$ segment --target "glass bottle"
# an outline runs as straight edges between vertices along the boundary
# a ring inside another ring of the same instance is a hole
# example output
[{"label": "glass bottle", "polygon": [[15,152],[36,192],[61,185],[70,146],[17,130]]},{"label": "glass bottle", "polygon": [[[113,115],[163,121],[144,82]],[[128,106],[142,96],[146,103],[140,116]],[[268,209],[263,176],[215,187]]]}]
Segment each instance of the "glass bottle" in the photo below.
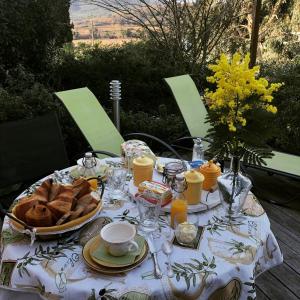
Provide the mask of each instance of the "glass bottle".
[{"label": "glass bottle", "polygon": [[97,181],[97,171],[96,169],[97,163],[96,159],[91,152],[86,152],[82,161],[82,166],[79,171],[80,175],[89,181],[90,184],[93,190],[96,190],[98,186]]},{"label": "glass bottle", "polygon": [[198,138],[193,140],[194,142],[193,150],[192,161],[204,160],[204,146],[203,146],[201,138]]},{"label": "glass bottle", "polygon": [[186,190],[187,186],[184,175],[183,174],[179,174],[175,176],[175,180],[172,186],[174,192],[173,199],[171,205],[171,225],[174,229],[175,221],[174,223],[176,217],[177,224],[178,223],[182,223],[187,221],[187,211],[188,205],[184,195],[184,191]]}]

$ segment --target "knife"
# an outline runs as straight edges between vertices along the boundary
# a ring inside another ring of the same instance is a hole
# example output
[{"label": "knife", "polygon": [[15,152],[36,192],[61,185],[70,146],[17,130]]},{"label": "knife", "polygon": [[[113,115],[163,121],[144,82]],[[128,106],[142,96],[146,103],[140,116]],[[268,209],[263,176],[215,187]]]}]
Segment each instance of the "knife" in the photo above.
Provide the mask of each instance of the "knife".
[{"label": "knife", "polygon": [[162,272],[159,266],[157,258],[157,252],[155,248],[154,243],[152,239],[152,235],[148,235],[147,240],[149,248],[150,253],[154,263],[154,274],[155,278],[159,279],[162,278]]}]

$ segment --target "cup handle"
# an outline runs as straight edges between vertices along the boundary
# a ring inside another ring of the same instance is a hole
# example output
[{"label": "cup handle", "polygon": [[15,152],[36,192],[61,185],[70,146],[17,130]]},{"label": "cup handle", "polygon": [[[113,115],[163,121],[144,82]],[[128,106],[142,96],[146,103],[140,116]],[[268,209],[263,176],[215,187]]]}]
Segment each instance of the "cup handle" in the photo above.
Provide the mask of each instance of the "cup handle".
[{"label": "cup handle", "polygon": [[139,250],[139,248],[138,244],[134,241],[130,241],[130,243],[128,249],[129,252],[135,252]]}]

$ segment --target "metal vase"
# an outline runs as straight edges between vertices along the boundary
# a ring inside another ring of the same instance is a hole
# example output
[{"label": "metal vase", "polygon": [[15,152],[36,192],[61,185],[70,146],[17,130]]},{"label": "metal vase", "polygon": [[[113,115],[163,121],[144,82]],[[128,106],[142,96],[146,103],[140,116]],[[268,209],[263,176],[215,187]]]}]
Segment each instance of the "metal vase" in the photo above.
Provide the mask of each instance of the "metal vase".
[{"label": "metal vase", "polygon": [[222,204],[225,209],[227,214],[231,216],[236,216],[240,214],[242,210],[247,196],[252,186],[251,180],[240,172],[240,158],[237,156],[233,156],[231,159],[231,163],[230,170],[218,177],[217,182],[218,182],[219,192]]}]

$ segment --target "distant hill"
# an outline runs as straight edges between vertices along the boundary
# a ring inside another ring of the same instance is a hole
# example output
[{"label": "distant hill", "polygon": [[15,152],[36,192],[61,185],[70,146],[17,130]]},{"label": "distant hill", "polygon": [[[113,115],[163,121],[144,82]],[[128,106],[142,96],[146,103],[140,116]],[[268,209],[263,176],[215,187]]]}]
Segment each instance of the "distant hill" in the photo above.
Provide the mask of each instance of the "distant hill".
[{"label": "distant hill", "polygon": [[111,13],[95,5],[86,4],[79,0],[75,1],[71,4],[70,13],[71,20],[75,21],[85,19],[91,17],[106,16],[111,15]]}]

